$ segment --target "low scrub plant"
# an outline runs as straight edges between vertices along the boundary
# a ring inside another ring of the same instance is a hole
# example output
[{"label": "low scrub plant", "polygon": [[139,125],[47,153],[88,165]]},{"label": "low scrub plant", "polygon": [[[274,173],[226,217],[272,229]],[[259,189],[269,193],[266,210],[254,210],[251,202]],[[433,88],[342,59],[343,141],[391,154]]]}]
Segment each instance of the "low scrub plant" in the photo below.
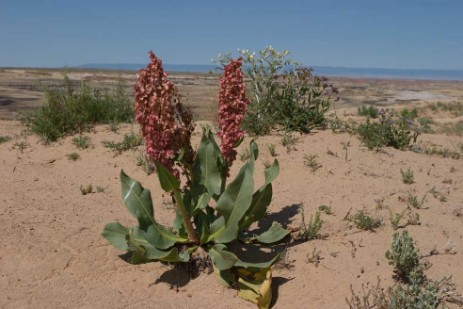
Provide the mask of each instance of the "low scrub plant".
[{"label": "low scrub plant", "polygon": [[357,108],[359,109],[358,110],[357,114],[360,116],[365,116],[371,118],[378,118],[379,112],[378,108],[377,108],[373,106],[361,106]]},{"label": "low scrub plant", "polygon": [[421,209],[423,205],[426,200],[426,195],[425,195],[419,200],[417,196],[410,193],[408,194],[408,198],[407,200],[408,204],[414,208],[419,209]]},{"label": "low scrub plant", "polygon": [[68,154],[66,154],[66,158],[67,156],[68,160],[74,161],[78,161],[76,160],[80,159],[80,155],[78,153],[74,152]]},{"label": "low scrub plant", "polygon": [[276,157],[277,155],[276,151],[276,147],[275,144],[271,143],[266,145],[268,146],[267,147],[269,152],[272,157]]},{"label": "low scrub plant", "polygon": [[[253,135],[266,135],[274,128],[281,128],[288,132],[296,131],[306,133],[314,128],[326,126],[326,113],[330,108],[332,101],[338,101],[337,90],[327,78],[314,75],[312,70],[289,58],[290,52],[285,50],[280,52],[269,46],[256,53],[245,50],[238,50],[244,64],[246,77],[249,79],[251,98],[243,123],[244,130]],[[230,60],[231,54],[219,55],[218,61],[223,64],[227,64]]]},{"label": "low scrub plant", "polygon": [[371,216],[366,212],[364,210],[360,210],[354,215],[353,215],[351,219],[354,224],[358,229],[365,230],[374,231],[374,230],[382,225],[382,220],[378,218],[375,218]]},{"label": "low scrub plant", "polygon": [[399,116],[392,111],[386,110],[381,110],[380,113],[379,122],[372,122],[369,117],[366,122],[359,125],[355,130],[362,142],[370,149],[378,149],[384,147],[392,147],[397,149],[404,150],[412,146],[416,141],[419,134],[418,132],[413,130],[413,125],[410,121]]},{"label": "low scrub plant", "polygon": [[80,135],[75,137],[72,140],[73,146],[74,144],[77,148],[82,150],[90,147],[90,143],[91,139],[89,136]]},{"label": "low scrub plant", "polygon": [[128,134],[124,134],[123,140],[121,142],[107,141],[102,141],[103,146],[112,150],[118,154],[120,154],[125,151],[132,149],[134,149],[139,146],[143,143],[143,141],[142,137],[138,134],[132,132],[132,133]]},{"label": "low scrub plant", "polygon": [[22,154],[23,152],[26,148],[30,147],[30,144],[26,141],[19,141],[21,142],[17,142],[13,144],[13,149],[18,149]]},{"label": "low scrub plant", "polygon": [[321,165],[317,160],[318,156],[317,154],[305,154],[304,157],[304,165],[307,165],[305,166],[310,167],[313,172],[322,167],[322,163]]},{"label": "low scrub plant", "polygon": [[4,135],[0,136],[0,144],[10,141],[12,138],[9,136],[2,136]]},{"label": "low scrub plant", "polygon": [[306,241],[315,239],[320,237],[320,234],[319,234],[323,224],[323,220],[320,217],[320,211],[315,212],[315,216],[311,215],[308,224],[306,221],[305,217],[303,204],[300,204],[300,211],[302,219],[301,220],[301,224],[299,228],[298,234],[296,235],[296,239]]},{"label": "low scrub plant", "polygon": [[93,188],[92,184],[89,184],[85,186],[83,185],[80,186],[80,190],[82,195],[86,195],[92,193],[93,193]]},{"label": "low scrub plant", "polygon": [[55,141],[59,138],[69,134],[86,131],[94,125],[100,123],[105,124],[123,122],[131,122],[133,118],[132,104],[125,92],[125,84],[121,81],[118,83],[113,91],[104,94],[98,89],[93,89],[84,82],[80,82],[77,86],[65,75],[63,85],[42,85],[45,96],[45,103],[38,111],[24,115],[22,121],[32,132],[38,135],[47,143]]},{"label": "low scrub plant", "polygon": [[403,183],[406,184],[412,184],[415,182],[414,179],[414,175],[413,170],[412,170],[409,168],[406,169],[408,170],[403,170],[401,169],[400,171],[402,178]]},{"label": "low scrub plant", "polygon": [[238,288],[240,297],[256,303],[259,308],[269,308],[271,300],[272,266],[280,259],[280,252],[256,263],[252,261],[235,245],[244,244],[251,246],[258,243],[258,248],[269,247],[284,240],[290,233],[278,223],[273,223],[269,229],[259,234],[250,226],[264,217],[272,198],[272,181],[278,176],[279,166],[277,159],[265,172],[265,180],[261,187],[254,191],[253,171],[259,153],[257,145],[253,140],[249,143],[250,157],[232,181],[228,182],[230,167],[236,159],[237,153],[235,149],[242,139],[244,133],[239,127],[248,103],[245,97],[244,77],[241,71],[241,60],[232,60],[224,68],[219,96],[219,131],[217,135],[221,142],[219,147],[211,130],[205,129],[196,150],[191,146],[191,135],[194,129],[191,119],[191,113],[178,103],[176,86],[167,79],[160,60],[150,51],[150,62],[146,69],[141,70],[135,87],[136,119],[140,124],[147,154],[154,164],[161,188],[171,196],[176,215],[171,227],[162,225],[156,221],[151,193],[122,170],[120,174],[122,194],[126,208],[138,220],[138,225],[131,227],[124,226],[118,222],[110,223],[104,228],[103,235],[114,247],[129,252],[128,262],[136,264],[157,261],[173,263],[186,263],[192,267],[200,260],[211,266],[219,281],[226,286]]}]

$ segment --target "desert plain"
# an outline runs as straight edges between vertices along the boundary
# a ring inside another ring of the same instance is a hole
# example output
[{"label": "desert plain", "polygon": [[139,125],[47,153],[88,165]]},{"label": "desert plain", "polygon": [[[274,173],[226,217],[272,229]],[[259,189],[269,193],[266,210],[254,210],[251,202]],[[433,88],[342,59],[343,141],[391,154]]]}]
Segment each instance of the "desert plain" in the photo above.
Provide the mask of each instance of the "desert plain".
[{"label": "desert plain", "polygon": [[[301,209],[307,222],[322,206],[321,218],[323,222],[319,238],[304,242],[290,242],[279,248],[286,251],[273,272],[274,308],[350,308],[346,300],[352,297],[351,289],[360,295],[364,284],[376,285],[379,279],[383,289],[394,285],[393,270],[385,256],[395,232],[409,231],[429,268],[425,273],[430,280],[438,280],[450,275],[456,291],[463,293],[463,82],[451,81],[397,80],[356,78],[330,78],[340,91],[340,99],[328,113],[329,120],[337,117],[346,123],[363,122],[366,118],[358,115],[358,107],[365,105],[398,110],[416,108],[419,118],[431,118],[417,140],[417,151],[384,148],[379,151],[370,150],[354,135],[344,131],[316,130],[307,135],[294,134],[294,144],[283,147],[281,131],[256,139],[260,152],[255,174],[255,188],[262,184],[265,163],[278,159],[281,173],[273,184],[273,199],[263,224],[280,223],[285,227],[298,228],[302,222]],[[111,246],[101,235],[104,225],[114,221],[133,226],[135,221],[124,207],[121,197],[119,179],[121,169],[151,190],[157,221],[169,225],[175,216],[169,198],[163,194],[155,174],[148,175],[137,163],[144,146],[118,154],[102,145],[103,141],[120,141],[124,134],[139,131],[137,124],[121,124],[116,131],[105,125],[99,125],[82,135],[90,137],[90,147],[79,151],[72,142],[72,135],[46,146],[37,136],[29,134],[20,121],[21,115],[40,107],[45,100],[39,83],[61,82],[63,74],[58,70],[34,69],[0,69],[0,136],[12,137],[0,146],[0,308],[255,308],[255,304],[239,299],[235,290],[222,287],[213,274],[204,273],[193,279],[180,267],[158,263],[132,265],[125,262],[120,251]],[[175,73],[170,76],[193,111],[196,121],[214,123],[219,75],[207,74]],[[83,81],[106,90],[121,78],[130,93],[137,72],[118,72],[70,70],[67,76],[76,83]],[[360,230],[348,218],[362,209],[382,224],[373,231]],[[246,136],[231,171],[233,176],[242,165],[251,136]],[[401,171],[413,170],[414,183],[403,183]],[[404,217],[395,231],[391,223],[391,216],[403,213]],[[316,155],[317,169],[304,164],[306,155]],[[409,196],[415,196],[423,203],[418,209],[410,205]],[[192,143],[198,144],[201,130],[199,122]],[[92,184],[92,193],[83,195],[80,188]],[[77,161],[70,160],[67,155],[75,151],[80,157]],[[417,215],[420,221],[409,224],[407,217]],[[275,157],[268,151],[269,145],[275,145]],[[450,302],[449,308],[459,308]]]}]

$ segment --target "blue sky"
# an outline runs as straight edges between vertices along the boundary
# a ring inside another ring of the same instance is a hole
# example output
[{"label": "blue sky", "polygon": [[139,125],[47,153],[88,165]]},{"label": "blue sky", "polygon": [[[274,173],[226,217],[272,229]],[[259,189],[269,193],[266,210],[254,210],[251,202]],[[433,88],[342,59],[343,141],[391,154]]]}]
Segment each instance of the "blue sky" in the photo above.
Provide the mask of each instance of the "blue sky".
[{"label": "blue sky", "polygon": [[256,51],[270,44],[277,49],[289,49],[292,53],[292,58],[313,66],[339,66],[367,68],[371,67],[413,69],[463,69],[463,0],[287,0],[273,1],[239,0],[229,1],[173,0],[165,1],[73,0],[0,0],[0,66],[70,66],[88,63],[147,63],[147,50],[152,49],[167,64],[207,64],[220,52],[235,51],[239,48]]}]

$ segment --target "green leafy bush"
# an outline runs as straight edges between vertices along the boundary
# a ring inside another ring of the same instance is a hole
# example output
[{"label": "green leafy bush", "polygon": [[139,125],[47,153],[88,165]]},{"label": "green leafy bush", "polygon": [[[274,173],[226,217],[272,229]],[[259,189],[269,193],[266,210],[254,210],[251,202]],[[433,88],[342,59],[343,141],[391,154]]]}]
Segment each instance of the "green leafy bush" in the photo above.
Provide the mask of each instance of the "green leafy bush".
[{"label": "green leafy bush", "polygon": [[358,115],[361,116],[365,116],[371,118],[378,118],[379,112],[378,108],[377,108],[373,106],[361,106],[359,107],[358,108]]},{"label": "green leafy bush", "polygon": [[418,136],[418,132],[412,132],[412,123],[404,118],[399,117],[391,111],[382,111],[380,114],[380,118],[379,122],[373,122],[368,118],[366,122],[360,125],[356,128],[356,132],[359,136],[360,140],[370,149],[378,149],[382,147],[392,147],[403,150],[415,143]]},{"label": "green leafy bush", "polygon": [[57,139],[66,135],[87,130],[94,125],[98,123],[104,123],[131,122],[133,118],[132,102],[125,93],[123,82],[119,82],[111,93],[102,94],[100,90],[90,88],[86,83],[82,82],[76,87],[65,74],[63,86],[42,85],[45,95],[45,104],[37,112],[24,115],[22,121],[32,132],[40,136],[46,143],[56,141]]},{"label": "green leafy bush", "polygon": [[[270,46],[256,53],[245,50],[238,50],[245,66],[245,72],[250,81],[251,102],[247,109],[242,126],[249,133],[255,135],[264,135],[269,133],[271,129],[278,127],[286,131],[297,131],[305,133],[316,127],[322,127],[326,125],[325,115],[330,107],[332,99],[337,100],[337,89],[329,82],[327,78],[314,75],[312,69],[301,66],[298,62],[287,57],[291,53],[286,50],[279,52]],[[228,63],[231,55],[228,53],[223,56],[219,55],[219,60],[222,64]]]}]

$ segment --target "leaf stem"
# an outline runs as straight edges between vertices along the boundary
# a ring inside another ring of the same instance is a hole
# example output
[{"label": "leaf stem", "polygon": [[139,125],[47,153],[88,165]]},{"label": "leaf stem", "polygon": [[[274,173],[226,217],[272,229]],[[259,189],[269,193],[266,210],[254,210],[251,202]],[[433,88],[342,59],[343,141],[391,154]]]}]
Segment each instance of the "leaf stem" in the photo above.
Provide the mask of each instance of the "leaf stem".
[{"label": "leaf stem", "polygon": [[182,217],[185,228],[188,235],[189,240],[196,244],[199,244],[199,240],[193,228],[188,211],[186,209],[179,189],[173,189],[174,197],[178,208]]}]

